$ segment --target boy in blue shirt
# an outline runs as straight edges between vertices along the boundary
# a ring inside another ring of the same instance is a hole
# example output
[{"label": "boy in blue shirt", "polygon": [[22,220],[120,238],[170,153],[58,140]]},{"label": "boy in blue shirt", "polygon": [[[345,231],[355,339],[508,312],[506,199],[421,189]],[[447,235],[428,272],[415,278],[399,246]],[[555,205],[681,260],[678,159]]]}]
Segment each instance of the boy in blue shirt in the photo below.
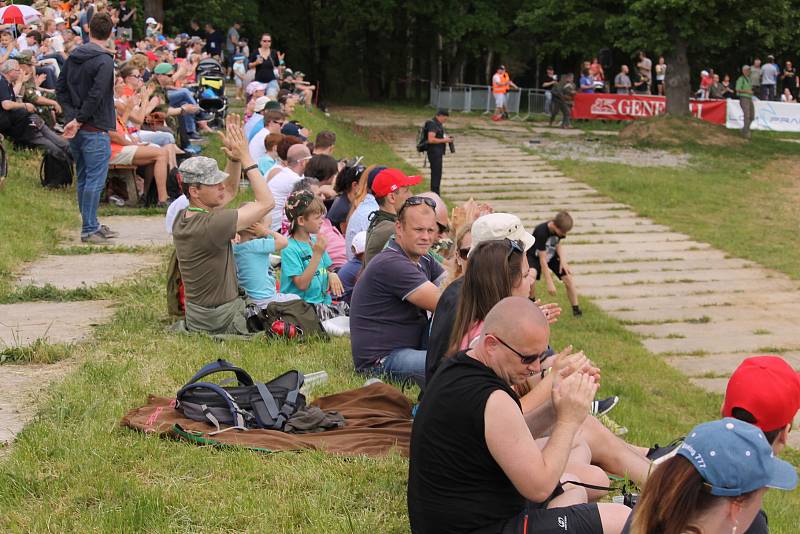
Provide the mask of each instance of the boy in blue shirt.
[{"label": "boy in blue shirt", "polygon": [[233,252],[236,263],[238,282],[252,301],[264,310],[269,303],[276,299],[276,282],[270,266],[270,254],[275,253],[286,247],[288,243],[287,238],[276,232],[271,231],[269,222],[263,220],[239,232],[239,242],[233,245]]}]

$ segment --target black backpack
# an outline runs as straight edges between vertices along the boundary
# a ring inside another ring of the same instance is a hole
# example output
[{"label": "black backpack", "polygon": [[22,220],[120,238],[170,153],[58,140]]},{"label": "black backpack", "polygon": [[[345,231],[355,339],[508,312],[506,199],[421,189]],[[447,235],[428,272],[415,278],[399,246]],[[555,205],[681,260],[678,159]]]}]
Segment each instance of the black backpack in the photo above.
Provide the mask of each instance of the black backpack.
[{"label": "black backpack", "polygon": [[426,127],[427,123],[419,130],[418,135],[416,148],[418,152],[426,152],[429,146],[427,136],[428,132]]},{"label": "black backpack", "polygon": [[[213,424],[217,429],[209,436],[225,430],[220,430],[221,424],[244,430],[256,428],[283,431],[287,420],[306,404],[305,396],[299,392],[304,383],[304,374],[295,370],[286,372],[266,384],[254,381],[248,373],[224,360],[218,359],[199,370],[177,394],[176,409],[182,412],[189,419]],[[201,382],[200,379],[219,372],[233,372],[239,385],[230,387],[208,382]]]},{"label": "black backpack", "polygon": [[49,153],[45,152],[40,167],[40,181],[42,186],[50,188],[55,188],[68,187],[73,183],[74,177],[74,169],[71,159],[65,160],[57,158]]}]

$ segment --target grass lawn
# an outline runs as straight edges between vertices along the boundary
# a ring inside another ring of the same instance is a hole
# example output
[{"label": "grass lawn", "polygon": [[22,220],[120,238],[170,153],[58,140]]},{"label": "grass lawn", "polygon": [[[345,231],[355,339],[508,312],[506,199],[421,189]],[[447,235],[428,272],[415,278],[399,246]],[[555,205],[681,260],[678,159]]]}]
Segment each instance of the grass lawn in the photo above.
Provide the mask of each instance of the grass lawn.
[{"label": "grass lawn", "polygon": [[[95,340],[62,352],[76,361],[76,369],[44,399],[38,418],[21,433],[5,461],[0,459],[0,532],[127,531],[168,532],[408,532],[405,497],[408,462],[395,454],[383,459],[333,457],[319,452],[264,454],[241,450],[203,447],[147,436],[118,427],[126,411],[145,403],[147,394],[170,396],[202,365],[222,356],[264,380],[293,367],[309,372],[325,369],[331,380],[313,392],[315,396],[360,386],[364,379],[353,374],[348,340],[303,343],[230,341],[217,342],[203,336],[186,336],[167,333],[163,269],[117,288],[100,288],[90,298],[110,296],[120,304],[112,322],[97,329]],[[636,336],[588,302],[580,321],[566,314],[553,329],[553,343],[557,348],[569,343],[588,352],[603,368],[603,394],[619,394],[623,400],[613,413],[616,421],[630,429],[629,440],[641,444],[662,443],[684,433],[695,423],[717,417],[721,398],[692,386],[684,376],[644,349]],[[338,155],[364,154],[368,162],[401,162],[381,141],[361,138],[356,132],[316,114],[298,119],[316,131],[328,126],[337,132]],[[773,533],[790,533],[796,528],[800,494],[774,491],[766,499]],[[9,208],[37,223],[38,218],[12,203]],[[27,357],[37,361],[37,351],[48,351],[47,346],[38,346]],[[569,309],[563,290],[559,295],[562,308]],[[789,457],[798,465],[800,458],[795,452]],[[406,392],[414,399],[417,392],[414,387]],[[60,298],[59,292],[50,292],[50,298]]]},{"label": "grass lawn", "polygon": [[[552,161],[566,174],[591,185],[615,200],[629,204],[641,215],[685,233],[697,240],[708,243],[737,257],[747,258],[800,280],[800,243],[797,236],[798,224],[797,217],[800,198],[800,144],[778,140],[773,133],[753,132],[753,142],[736,148],[701,146],[689,142],[679,149],[691,155],[691,163],[687,168],[636,167],[615,163],[600,163],[572,160]],[[602,140],[612,143],[616,140]]]}]

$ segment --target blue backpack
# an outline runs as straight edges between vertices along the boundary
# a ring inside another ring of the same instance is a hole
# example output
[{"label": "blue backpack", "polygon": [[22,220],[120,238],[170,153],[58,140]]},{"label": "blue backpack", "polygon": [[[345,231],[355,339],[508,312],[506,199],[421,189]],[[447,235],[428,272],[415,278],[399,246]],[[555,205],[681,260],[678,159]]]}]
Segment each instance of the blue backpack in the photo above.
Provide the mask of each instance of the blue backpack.
[{"label": "blue backpack", "polygon": [[[176,408],[190,419],[212,424],[217,428],[210,436],[229,429],[220,429],[220,425],[228,425],[232,428],[243,430],[256,428],[283,431],[287,420],[306,404],[305,396],[299,392],[304,383],[304,374],[295,370],[289,371],[266,383],[255,382],[248,373],[224,360],[221,359],[203,366],[177,394]],[[223,386],[219,384],[199,380],[219,372],[233,372],[239,385],[233,386]]]}]

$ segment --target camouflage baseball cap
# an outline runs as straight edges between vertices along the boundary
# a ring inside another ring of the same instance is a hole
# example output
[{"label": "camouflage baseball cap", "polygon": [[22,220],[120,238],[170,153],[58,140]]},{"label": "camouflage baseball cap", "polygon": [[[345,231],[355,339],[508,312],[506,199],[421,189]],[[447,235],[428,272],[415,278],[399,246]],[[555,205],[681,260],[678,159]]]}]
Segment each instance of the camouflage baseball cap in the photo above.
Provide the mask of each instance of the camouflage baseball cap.
[{"label": "camouflage baseball cap", "polygon": [[19,65],[33,65],[33,53],[29,50],[25,50],[18,55],[11,59],[16,59]]},{"label": "camouflage baseball cap", "polygon": [[179,168],[183,182],[188,183],[204,185],[217,185],[229,177],[228,173],[219,170],[216,160],[208,157],[200,156],[196,156],[187,159],[182,162]]}]

